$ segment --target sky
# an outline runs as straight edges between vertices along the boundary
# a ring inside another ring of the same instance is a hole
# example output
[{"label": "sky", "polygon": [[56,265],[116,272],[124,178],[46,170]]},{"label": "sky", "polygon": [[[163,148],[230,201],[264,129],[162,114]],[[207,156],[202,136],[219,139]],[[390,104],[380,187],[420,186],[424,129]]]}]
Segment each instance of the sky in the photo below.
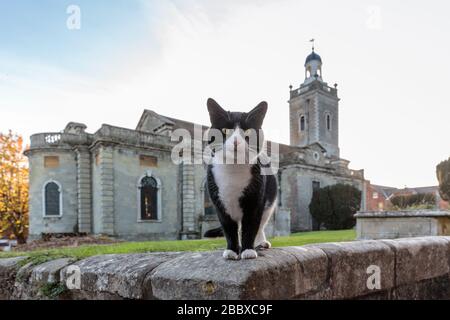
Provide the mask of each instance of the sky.
[{"label": "sky", "polygon": [[26,137],[39,132],[60,132],[70,120],[85,123],[92,134],[104,123],[134,129],[144,108],[164,115],[203,124],[210,123],[205,103],[208,97],[214,97],[225,109],[248,111],[264,99],[270,105],[263,127],[269,139],[289,144],[288,104],[290,84],[297,88],[304,80],[304,60],[311,50],[310,38],[316,38],[316,52],[322,56],[324,81],[338,84],[340,103],[340,156],[351,161],[350,168],[365,169],[365,175],[372,183],[398,187],[436,186],[435,166],[450,156],[449,122],[450,116],[449,90],[450,82],[450,20],[447,16],[450,11],[450,1],[352,0],[334,1],[266,0],[51,0],[0,1],[0,133],[10,129]]}]

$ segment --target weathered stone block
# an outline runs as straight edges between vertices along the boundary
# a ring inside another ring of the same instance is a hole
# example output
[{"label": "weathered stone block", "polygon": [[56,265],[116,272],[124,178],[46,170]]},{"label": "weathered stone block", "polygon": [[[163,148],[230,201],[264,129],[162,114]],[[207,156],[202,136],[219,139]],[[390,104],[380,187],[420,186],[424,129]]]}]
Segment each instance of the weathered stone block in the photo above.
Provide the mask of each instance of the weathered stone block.
[{"label": "weathered stone block", "polygon": [[20,263],[27,257],[16,257],[12,258],[0,259],[0,300],[10,299],[13,291],[16,277],[17,273],[20,268]]},{"label": "weathered stone block", "polygon": [[[317,244],[312,247],[321,248],[329,258],[329,285],[330,293],[329,297],[333,299],[342,299],[351,298],[357,296],[372,294],[377,291],[386,290],[394,287],[394,266],[395,258],[393,250],[387,245],[378,241],[363,241],[359,242],[349,242],[337,243]],[[367,281],[372,274],[372,267],[377,268],[380,272],[380,289],[369,287]]]},{"label": "weathered stone block", "polygon": [[410,283],[441,276],[450,272],[449,266],[450,248],[450,237],[424,237],[422,238],[415,238],[391,240],[380,241],[390,246],[396,255],[396,285],[400,285]]},{"label": "weathered stone block", "polygon": [[32,271],[30,278],[30,282],[35,283],[54,283],[60,281],[60,270],[64,268],[73,262],[73,259],[67,258],[60,259],[54,260],[35,266]]},{"label": "weathered stone block", "polygon": [[[320,287],[325,280],[324,270],[318,266],[327,260],[322,252],[312,248],[306,249],[286,248],[284,249],[273,249],[260,252],[258,259],[233,261],[222,259],[222,252],[208,252],[187,254],[161,265],[152,272],[151,280],[154,296],[160,299],[281,299],[293,298],[309,290]],[[317,275],[311,272],[318,267]]]},{"label": "weathered stone block", "polygon": [[[150,284],[147,275],[157,266],[181,255],[181,253],[147,253],[145,254],[132,254],[95,256],[79,261],[72,265],[80,267],[81,277],[81,285],[80,290],[71,290],[72,298],[88,298],[97,295],[97,293],[105,293],[105,299],[119,298],[134,299],[149,299],[153,298]],[[61,270],[61,280],[65,282],[70,275],[68,267]]]},{"label": "weathered stone block", "polygon": [[450,300],[450,279],[449,275],[444,275],[439,277],[431,279],[423,280],[419,282],[415,282],[410,284],[401,285],[393,290],[393,299],[400,300]]},{"label": "weathered stone block", "polygon": [[54,299],[58,297],[54,296],[47,296],[43,289],[46,286],[50,284],[58,284],[60,280],[60,270],[70,264],[74,260],[66,258],[53,260],[36,266],[29,264],[22,267],[18,272],[15,284],[14,295],[14,299]]},{"label": "weathered stone block", "polygon": [[318,291],[325,288],[328,284],[328,258],[324,251],[318,248],[310,247],[288,247],[279,249],[295,256],[301,267],[297,277],[295,277],[295,293],[298,295]]}]

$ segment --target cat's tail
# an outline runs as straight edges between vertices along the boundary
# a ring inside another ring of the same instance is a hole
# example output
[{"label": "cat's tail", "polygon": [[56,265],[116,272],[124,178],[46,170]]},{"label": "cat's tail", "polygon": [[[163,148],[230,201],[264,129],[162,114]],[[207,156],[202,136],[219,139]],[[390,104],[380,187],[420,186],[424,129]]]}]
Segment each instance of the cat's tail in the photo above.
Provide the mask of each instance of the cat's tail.
[{"label": "cat's tail", "polygon": [[209,230],[204,233],[204,237],[207,238],[212,238],[223,237],[224,235],[222,227],[217,227],[219,228],[211,229]]}]

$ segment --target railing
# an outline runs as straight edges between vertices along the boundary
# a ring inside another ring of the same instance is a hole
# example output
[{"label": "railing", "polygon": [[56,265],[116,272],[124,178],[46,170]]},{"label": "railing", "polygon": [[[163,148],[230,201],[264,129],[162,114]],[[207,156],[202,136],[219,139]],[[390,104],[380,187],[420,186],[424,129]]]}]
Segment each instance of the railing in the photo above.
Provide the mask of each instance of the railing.
[{"label": "railing", "polygon": [[316,89],[320,89],[330,94],[337,96],[337,89],[335,88],[330,87],[327,85],[323,83],[318,81],[315,81],[307,85],[301,86],[297,89],[291,90],[290,97],[292,98],[296,97],[301,94],[310,90]]},{"label": "railing", "polygon": [[170,137],[128,129],[124,128],[111,126],[107,125],[103,125],[101,129],[95,134],[95,138],[106,139],[110,140],[114,142],[119,142],[132,144],[137,145],[166,145],[171,144]]},{"label": "railing", "polygon": [[40,133],[31,136],[30,141],[30,149],[60,147],[72,147],[78,145],[89,145],[96,139],[107,140],[112,142],[127,143],[137,145],[164,145],[171,144],[170,137],[158,135],[117,127],[107,125],[103,125],[102,128],[93,135],[84,133],[82,134],[78,134],[59,132]]},{"label": "railing", "polygon": [[61,140],[61,134],[57,133],[59,134],[48,134],[44,136],[45,142],[48,144],[58,144]]},{"label": "railing", "polygon": [[38,148],[65,146],[89,144],[90,140],[90,136],[87,134],[79,134],[81,135],[66,133],[40,133],[31,136],[30,141],[31,142],[30,147],[31,149]]}]

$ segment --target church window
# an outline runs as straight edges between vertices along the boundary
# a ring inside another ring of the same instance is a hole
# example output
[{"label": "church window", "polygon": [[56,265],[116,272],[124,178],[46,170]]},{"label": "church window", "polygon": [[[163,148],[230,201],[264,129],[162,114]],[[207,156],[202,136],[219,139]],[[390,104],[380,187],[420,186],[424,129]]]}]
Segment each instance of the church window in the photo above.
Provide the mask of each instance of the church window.
[{"label": "church window", "polygon": [[327,114],[326,117],[326,126],[328,131],[331,131],[331,118],[330,114]]},{"label": "church window", "polygon": [[306,122],[305,117],[306,116],[302,115],[300,117],[300,131],[305,131],[306,126]]},{"label": "church window", "polygon": [[378,192],[374,192],[373,195],[373,199],[378,199],[379,197],[379,196]]},{"label": "church window", "polygon": [[149,176],[146,176],[141,179],[139,188],[140,194],[140,220],[158,220],[158,198],[159,188],[157,180],[153,177]]},{"label": "church window", "polygon": [[60,184],[54,181],[49,181],[44,185],[43,194],[43,204],[44,206],[43,211],[45,217],[58,217],[62,215],[62,192]]}]

